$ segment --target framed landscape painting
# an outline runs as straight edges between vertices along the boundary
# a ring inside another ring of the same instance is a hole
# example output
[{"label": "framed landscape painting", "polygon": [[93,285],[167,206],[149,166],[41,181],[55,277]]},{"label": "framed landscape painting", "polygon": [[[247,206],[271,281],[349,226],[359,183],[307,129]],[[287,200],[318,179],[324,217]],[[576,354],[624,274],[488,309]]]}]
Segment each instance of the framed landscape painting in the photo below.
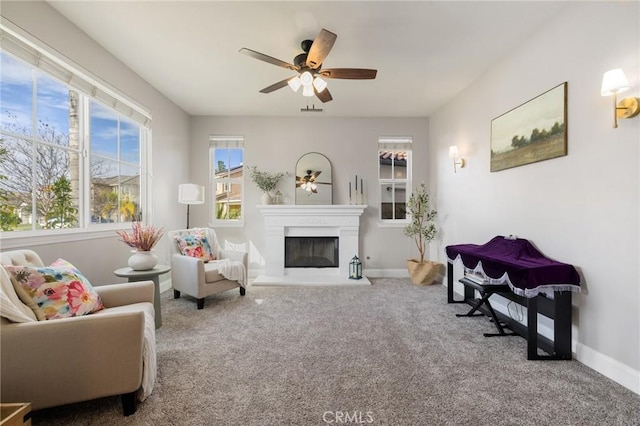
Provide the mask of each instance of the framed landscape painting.
[{"label": "framed landscape painting", "polygon": [[567,83],[565,82],[492,120],[491,125],[491,172],[498,171],[531,163],[567,155],[567,133],[566,129],[567,111]]}]

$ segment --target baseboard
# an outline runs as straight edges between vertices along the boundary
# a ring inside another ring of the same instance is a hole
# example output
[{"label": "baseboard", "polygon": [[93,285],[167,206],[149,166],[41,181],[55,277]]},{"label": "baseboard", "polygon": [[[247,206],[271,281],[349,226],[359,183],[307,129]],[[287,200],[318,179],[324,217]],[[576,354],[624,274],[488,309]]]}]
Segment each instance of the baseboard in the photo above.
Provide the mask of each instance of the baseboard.
[{"label": "baseboard", "polygon": [[576,360],[598,372],[610,379],[639,395],[640,395],[640,372],[610,357],[592,349],[585,345],[577,342],[575,356]]},{"label": "baseboard", "polygon": [[364,269],[363,274],[371,278],[408,278],[409,276],[407,269]]},{"label": "baseboard", "polygon": [[172,288],[171,278],[165,278],[159,282],[159,289],[160,293],[167,291]]},{"label": "baseboard", "polygon": [[[407,278],[409,277],[407,269],[363,269],[363,275],[372,278]],[[260,275],[265,275],[264,269],[249,269],[248,274],[249,279],[254,278]]]}]

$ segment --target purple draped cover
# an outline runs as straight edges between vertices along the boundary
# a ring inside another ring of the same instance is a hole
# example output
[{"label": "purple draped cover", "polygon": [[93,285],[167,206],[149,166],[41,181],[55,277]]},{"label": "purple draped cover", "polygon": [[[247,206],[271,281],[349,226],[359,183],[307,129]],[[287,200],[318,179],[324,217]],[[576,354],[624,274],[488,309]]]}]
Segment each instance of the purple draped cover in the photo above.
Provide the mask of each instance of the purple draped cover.
[{"label": "purple draped cover", "polygon": [[539,292],[550,291],[580,291],[580,277],[575,268],[571,265],[555,261],[546,257],[541,253],[526,239],[509,239],[502,236],[496,236],[484,245],[470,244],[465,244],[446,246],[446,253],[450,263],[459,257],[466,268],[482,272],[488,279],[489,283],[499,283],[508,282],[514,293],[527,297],[535,297]]}]

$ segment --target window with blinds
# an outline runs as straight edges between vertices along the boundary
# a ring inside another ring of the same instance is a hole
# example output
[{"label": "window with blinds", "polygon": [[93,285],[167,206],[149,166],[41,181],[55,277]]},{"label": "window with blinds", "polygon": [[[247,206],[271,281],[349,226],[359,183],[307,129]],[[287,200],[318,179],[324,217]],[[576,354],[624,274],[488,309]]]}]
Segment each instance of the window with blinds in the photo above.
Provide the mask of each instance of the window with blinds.
[{"label": "window with blinds", "polygon": [[244,138],[240,136],[210,136],[210,180],[212,207],[211,223],[219,225],[224,224],[231,224],[243,225],[244,171],[243,161],[244,149]]},{"label": "window with blinds", "polygon": [[56,229],[77,229],[142,220],[146,205],[146,185],[150,176],[146,153],[150,139],[151,114],[108,86],[3,19],[0,25],[0,96],[3,100],[0,115],[0,230],[5,231],[34,231]]},{"label": "window with blinds", "polygon": [[407,223],[406,202],[411,192],[411,176],[412,166],[411,162],[412,142],[412,137],[380,137],[378,145],[378,171],[380,202],[380,214],[379,219],[384,223]]}]

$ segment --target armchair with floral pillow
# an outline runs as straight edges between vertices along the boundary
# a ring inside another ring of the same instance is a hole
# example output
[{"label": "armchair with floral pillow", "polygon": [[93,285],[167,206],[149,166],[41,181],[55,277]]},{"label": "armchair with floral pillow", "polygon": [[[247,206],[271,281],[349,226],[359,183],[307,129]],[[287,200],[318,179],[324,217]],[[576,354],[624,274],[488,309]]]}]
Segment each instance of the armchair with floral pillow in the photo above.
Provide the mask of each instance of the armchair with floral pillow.
[{"label": "armchair with floral pillow", "polygon": [[171,256],[171,276],[174,293],[174,298],[179,298],[182,292],[197,299],[197,309],[203,309],[205,297],[239,287],[240,295],[245,295],[247,283],[247,270],[248,256],[246,252],[222,249],[219,245],[215,231],[210,228],[194,228],[169,231],[168,233]]}]

